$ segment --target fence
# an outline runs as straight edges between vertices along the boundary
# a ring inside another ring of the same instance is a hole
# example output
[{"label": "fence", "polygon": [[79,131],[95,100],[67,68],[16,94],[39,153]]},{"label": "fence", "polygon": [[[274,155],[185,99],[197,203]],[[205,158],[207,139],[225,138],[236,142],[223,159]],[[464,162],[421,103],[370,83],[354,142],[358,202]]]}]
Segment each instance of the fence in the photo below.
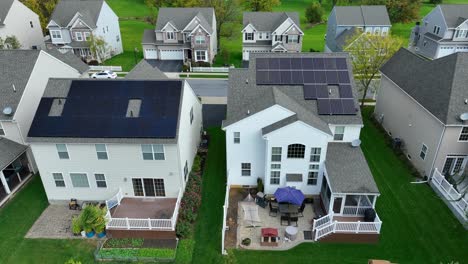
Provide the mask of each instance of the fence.
[{"label": "fence", "polygon": [[225,244],[224,246],[225,238],[225,234],[227,226],[226,221],[227,223],[227,213],[229,205],[229,198],[230,186],[228,183],[226,187],[225,202],[223,206],[223,223],[221,232],[222,234],[221,249],[221,253],[223,254],[227,254],[227,252],[225,250]]},{"label": "fence", "polygon": [[108,219],[108,224],[107,222],[106,228],[113,229],[153,230],[166,231],[173,231],[175,230],[180,204],[183,192],[180,188],[173,215],[170,219],[162,219],[140,218],[113,218],[110,212],[110,209],[120,204],[120,202],[123,197],[122,191],[120,188],[118,193],[108,200],[106,200],[107,210],[106,218]]},{"label": "fence", "polygon": [[436,167],[431,180],[434,186],[441,192],[444,197],[466,221],[467,219],[468,207],[468,203],[466,199],[453,187],[438,170]]},{"label": "fence", "polygon": [[226,73],[230,71],[228,70],[232,68],[231,67],[192,67],[191,70],[193,72],[213,72]]},{"label": "fence", "polygon": [[89,65],[90,71],[100,71],[109,70],[111,71],[122,72],[122,66],[90,66]]},{"label": "fence", "polygon": [[314,221],[313,228],[315,235],[314,240],[316,241],[321,238],[329,234],[334,233],[357,233],[355,234],[364,233],[370,233],[379,234],[381,229],[382,223],[380,219],[377,214],[374,222],[365,222],[357,221],[353,222],[339,221],[331,221],[332,215],[328,215]]}]

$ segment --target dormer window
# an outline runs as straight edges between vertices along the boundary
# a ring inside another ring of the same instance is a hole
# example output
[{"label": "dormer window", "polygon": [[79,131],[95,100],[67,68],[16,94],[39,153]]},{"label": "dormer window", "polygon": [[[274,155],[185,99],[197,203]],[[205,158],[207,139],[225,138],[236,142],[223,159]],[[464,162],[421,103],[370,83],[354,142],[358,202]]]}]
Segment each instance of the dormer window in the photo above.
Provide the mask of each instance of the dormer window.
[{"label": "dormer window", "polygon": [[60,39],[62,38],[61,33],[61,31],[59,30],[51,30],[50,33],[53,39]]},{"label": "dormer window", "polygon": [[174,32],[166,32],[166,39],[170,40],[174,40],[175,39],[175,35]]},{"label": "dormer window", "polygon": [[75,35],[77,41],[83,41],[83,37],[82,32],[76,32]]},{"label": "dormer window", "polygon": [[245,33],[245,40],[249,41],[253,41],[254,39],[254,33]]},{"label": "dormer window", "polygon": [[456,38],[468,38],[468,30],[456,30],[455,37]]}]

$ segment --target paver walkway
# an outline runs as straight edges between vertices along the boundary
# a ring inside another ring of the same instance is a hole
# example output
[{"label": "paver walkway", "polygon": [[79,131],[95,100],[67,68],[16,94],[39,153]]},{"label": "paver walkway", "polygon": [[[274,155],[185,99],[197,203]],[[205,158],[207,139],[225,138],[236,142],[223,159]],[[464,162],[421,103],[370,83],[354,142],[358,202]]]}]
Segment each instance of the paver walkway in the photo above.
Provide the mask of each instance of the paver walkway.
[{"label": "paver walkway", "polygon": [[43,212],[28,232],[25,237],[28,238],[54,238],[58,239],[71,238],[81,238],[81,236],[73,236],[71,229],[71,220],[73,215],[78,215],[80,211],[69,210],[68,205],[62,205],[49,205]]}]

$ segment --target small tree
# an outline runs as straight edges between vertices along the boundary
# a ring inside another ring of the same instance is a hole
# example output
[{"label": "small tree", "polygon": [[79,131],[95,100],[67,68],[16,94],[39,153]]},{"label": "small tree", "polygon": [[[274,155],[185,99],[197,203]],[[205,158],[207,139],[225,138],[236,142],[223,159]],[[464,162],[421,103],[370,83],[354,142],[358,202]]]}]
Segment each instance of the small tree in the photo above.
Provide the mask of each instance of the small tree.
[{"label": "small tree", "polygon": [[94,36],[92,33],[88,41],[89,47],[92,54],[95,59],[102,63],[104,62],[109,52],[109,47],[107,43],[104,39],[105,38],[98,36]]},{"label": "small tree", "polygon": [[272,11],[274,7],[278,6],[281,4],[280,0],[243,0],[243,4],[247,10],[258,12],[256,11]]},{"label": "small tree", "polygon": [[317,23],[322,22],[322,17],[324,13],[324,9],[322,7],[320,3],[316,2],[312,3],[314,4],[309,5],[309,7],[307,7],[305,15],[308,22],[311,23]]},{"label": "small tree", "polygon": [[21,45],[19,41],[16,36],[7,36],[4,41],[0,36],[0,49],[17,49],[21,48]]},{"label": "small tree", "polygon": [[378,73],[380,69],[387,60],[391,58],[398,49],[403,45],[403,41],[399,38],[389,35],[385,36],[375,35],[363,33],[359,31],[345,41],[345,50],[351,55],[355,78],[361,85],[363,94],[362,99],[361,106],[363,106],[365,97],[372,81]]}]

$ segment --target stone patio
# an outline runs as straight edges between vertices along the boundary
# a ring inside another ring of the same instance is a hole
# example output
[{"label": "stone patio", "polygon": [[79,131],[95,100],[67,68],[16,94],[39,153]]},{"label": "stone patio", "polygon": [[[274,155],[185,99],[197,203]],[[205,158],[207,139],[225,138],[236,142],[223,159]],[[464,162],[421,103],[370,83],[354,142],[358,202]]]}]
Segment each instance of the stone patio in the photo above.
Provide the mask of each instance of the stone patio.
[{"label": "stone patio", "polygon": [[45,209],[41,215],[36,221],[26,235],[26,238],[51,238],[60,239],[79,238],[83,238],[80,236],[73,236],[71,228],[71,220],[74,215],[78,215],[80,211],[73,210],[69,210],[68,205],[63,204],[55,205],[50,205]]},{"label": "stone patio", "polygon": [[[313,240],[304,240],[304,231],[311,231],[312,227],[312,220],[315,215],[313,207],[313,204],[306,204],[304,211],[304,217],[300,217],[297,224],[298,231],[296,240],[292,241],[288,241],[284,240],[286,225],[281,225],[280,220],[280,212],[276,217],[272,216],[269,216],[269,207],[263,208],[258,206],[258,212],[261,223],[256,223],[256,227],[251,227],[252,223],[248,221],[243,221],[244,213],[241,205],[239,203],[238,208],[238,216],[237,221],[238,225],[237,244],[240,248],[259,250],[287,250],[301,243],[308,242],[313,242]],[[277,247],[260,246],[261,236],[261,228],[277,228],[280,239]],[[241,241],[246,238],[251,238],[251,244],[247,247],[241,245]],[[291,224],[295,227],[295,222]]]}]

